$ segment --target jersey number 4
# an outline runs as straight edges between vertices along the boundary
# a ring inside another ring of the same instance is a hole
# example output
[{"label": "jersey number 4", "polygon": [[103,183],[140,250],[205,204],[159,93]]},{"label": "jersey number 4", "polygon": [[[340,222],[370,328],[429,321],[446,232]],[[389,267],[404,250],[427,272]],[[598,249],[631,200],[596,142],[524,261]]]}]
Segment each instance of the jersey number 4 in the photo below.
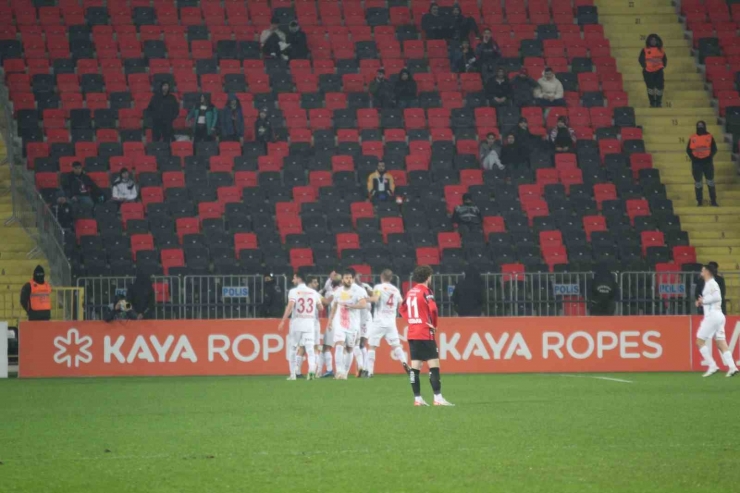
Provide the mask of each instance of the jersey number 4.
[{"label": "jersey number 4", "polygon": [[301,314],[306,313],[311,314],[314,310],[314,300],[312,299],[299,298],[297,301],[297,312]]}]

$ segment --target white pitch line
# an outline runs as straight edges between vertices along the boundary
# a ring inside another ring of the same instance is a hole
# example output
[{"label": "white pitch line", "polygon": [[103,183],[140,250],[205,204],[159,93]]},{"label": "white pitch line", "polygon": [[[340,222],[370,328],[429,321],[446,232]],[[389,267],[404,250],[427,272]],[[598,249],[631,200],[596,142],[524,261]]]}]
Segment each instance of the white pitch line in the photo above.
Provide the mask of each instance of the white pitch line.
[{"label": "white pitch line", "polygon": [[595,376],[585,375],[563,374],[558,375],[563,377],[580,378],[587,378],[603,380],[616,382],[623,383],[635,383],[632,381],[622,379],[607,377]]}]

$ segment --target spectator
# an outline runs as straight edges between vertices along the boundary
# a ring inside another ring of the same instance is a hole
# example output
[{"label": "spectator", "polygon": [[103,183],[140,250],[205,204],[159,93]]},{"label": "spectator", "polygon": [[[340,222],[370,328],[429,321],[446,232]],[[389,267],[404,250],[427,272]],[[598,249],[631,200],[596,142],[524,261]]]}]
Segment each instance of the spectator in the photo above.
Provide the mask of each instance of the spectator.
[{"label": "spectator", "polygon": [[68,173],[66,177],[65,190],[65,195],[74,203],[90,206],[93,206],[97,198],[100,197],[100,191],[95,183],[83,170],[82,165],[78,160],[72,163],[72,173]]},{"label": "spectator", "polygon": [[61,227],[66,230],[70,230],[73,228],[74,220],[74,212],[70,203],[63,191],[61,189],[56,196],[56,200],[52,208],[54,214]]},{"label": "spectator", "polygon": [[192,108],[188,114],[186,119],[186,123],[190,123],[193,127],[193,139],[195,143],[214,141],[216,125],[218,118],[218,113],[215,107],[210,101],[209,94],[201,93],[198,105]]},{"label": "spectator", "polygon": [[594,276],[589,295],[590,315],[607,316],[614,315],[616,307],[616,301],[619,296],[619,289],[613,275],[606,266],[600,265],[595,268]]},{"label": "spectator", "polygon": [[543,106],[565,106],[564,93],[563,85],[556,77],[553,71],[550,67],[546,67],[543,73],[543,77],[539,79],[538,84],[539,84],[540,94],[537,100],[538,105]]},{"label": "spectator", "polygon": [[577,141],[574,130],[567,125],[567,120],[565,116],[559,116],[557,122],[557,126],[550,131],[550,139],[557,153],[564,153],[573,152]]},{"label": "spectator", "polygon": [[484,80],[486,80],[495,73],[495,68],[501,56],[499,47],[493,39],[491,29],[485,29],[483,33],[483,37],[481,41],[477,46],[475,50],[480,72],[481,72]]},{"label": "spectator", "polygon": [[385,70],[381,68],[376,71],[376,77],[369,83],[369,92],[372,96],[373,100],[373,106],[377,108],[392,108],[394,105],[394,88],[385,77]]},{"label": "spectator", "polygon": [[173,94],[171,94],[169,83],[163,82],[160,87],[160,91],[153,95],[147,108],[152,120],[152,140],[156,142],[161,141],[168,142],[172,142],[174,138],[174,133],[173,124],[179,113],[179,103]]},{"label": "spectator", "polygon": [[221,112],[219,120],[221,128],[221,135],[220,137],[222,141],[228,141],[241,142],[243,138],[245,129],[243,113],[239,99],[232,92],[228,97],[227,104]]},{"label": "spectator", "polygon": [[529,76],[527,68],[523,67],[519,71],[518,75],[511,80],[512,94],[512,98],[515,105],[519,107],[532,106],[535,104],[534,92],[539,89],[539,84]]},{"label": "spectator", "polygon": [[34,270],[32,279],[22,287],[20,298],[20,304],[26,312],[29,321],[48,321],[51,317],[51,296],[52,288],[50,284],[45,281],[45,271],[41,265],[37,265]]},{"label": "spectator", "polygon": [[133,311],[137,314],[137,320],[153,318],[155,313],[155,294],[152,282],[148,276],[141,274],[137,274],[134,283],[128,286],[126,294],[127,299],[130,300]]},{"label": "spectator", "polygon": [[255,140],[262,143],[267,147],[267,143],[272,142],[273,140],[273,131],[268,116],[268,108],[263,108],[260,112],[257,119],[255,121]]},{"label": "spectator", "polygon": [[272,17],[270,26],[260,33],[260,44],[263,56],[267,58],[277,58],[281,56],[282,52],[287,46],[285,34],[279,29],[279,19],[276,17]]},{"label": "spectator", "polygon": [[450,22],[439,14],[439,9],[437,3],[432,3],[428,13],[422,16],[421,27],[425,34],[426,39],[434,40],[447,39],[450,35]]},{"label": "spectator", "polygon": [[478,70],[477,58],[476,54],[471,48],[468,40],[462,40],[459,49],[453,52],[451,59],[451,70],[455,71],[459,73],[477,72]]},{"label": "spectator", "polygon": [[140,318],[129,301],[123,296],[119,295],[116,300],[115,304],[109,305],[104,316],[104,321],[109,322],[123,320],[136,320]]},{"label": "spectator", "polygon": [[296,20],[290,21],[289,32],[287,36],[287,41],[288,47],[283,52],[289,60],[298,59],[309,59],[309,51],[307,37],[304,31],[301,30],[300,26]]},{"label": "spectator", "polygon": [[515,137],[515,141],[521,146],[525,148],[532,149],[541,146],[543,139],[533,134],[529,131],[527,118],[521,117],[516,127],[510,133]]},{"label": "spectator", "polygon": [[484,282],[477,268],[469,264],[464,273],[464,278],[454,289],[451,301],[455,310],[460,317],[479,317],[483,315],[484,295]]},{"label": "spectator", "polygon": [[112,197],[114,201],[121,202],[132,202],[137,200],[138,196],[138,191],[135,183],[131,177],[127,168],[122,168],[118,176],[113,183],[112,190]]},{"label": "spectator", "polygon": [[475,20],[471,17],[463,15],[460,6],[456,4],[453,7],[451,25],[451,39],[461,42],[463,40],[468,40],[471,32],[475,34],[476,38],[480,36],[479,28]]},{"label": "spectator", "polygon": [[403,109],[418,106],[417,91],[417,84],[409,70],[405,68],[400,71],[398,78],[395,83],[395,99],[399,108]]},{"label": "spectator", "polygon": [[509,168],[514,167],[520,167],[528,165],[528,160],[529,153],[527,148],[526,148],[518,142],[513,134],[508,134],[506,137],[505,142],[501,149],[500,160],[504,166]]},{"label": "spectator", "polygon": [[500,170],[504,170],[504,166],[501,162],[497,150],[496,136],[492,132],[487,134],[486,139],[480,142],[479,149],[479,157],[481,165],[484,170],[493,170],[495,165]]},{"label": "spectator", "polygon": [[482,215],[480,209],[472,203],[472,197],[468,192],[463,195],[463,204],[456,207],[453,213],[452,219],[452,223],[457,226],[458,231],[464,230],[473,231],[480,231],[482,227]]},{"label": "spectator", "polygon": [[385,162],[379,161],[376,171],[368,175],[367,184],[368,195],[370,200],[374,202],[383,202],[388,200],[394,195],[395,189],[395,185],[393,176],[386,172]]},{"label": "spectator", "polygon": [[499,67],[496,71],[496,76],[486,81],[486,91],[489,101],[492,106],[505,106],[511,104],[512,88],[507,76],[504,68]]},{"label": "spectator", "polygon": [[263,291],[263,301],[261,306],[260,315],[264,318],[279,318],[282,316],[284,307],[284,294],[277,281],[272,273],[266,273],[264,276]]}]

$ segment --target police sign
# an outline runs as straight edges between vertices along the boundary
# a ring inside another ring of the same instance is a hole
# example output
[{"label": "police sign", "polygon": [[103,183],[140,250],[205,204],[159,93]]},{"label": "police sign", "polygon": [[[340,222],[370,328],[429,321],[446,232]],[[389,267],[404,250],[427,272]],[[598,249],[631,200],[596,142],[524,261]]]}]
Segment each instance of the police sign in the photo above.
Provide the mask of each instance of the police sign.
[{"label": "police sign", "polygon": [[553,285],[554,294],[557,296],[576,296],[580,295],[580,288],[579,284],[575,283],[561,284],[557,283]]},{"label": "police sign", "polygon": [[659,286],[659,291],[660,295],[680,297],[686,297],[686,285],[682,283],[660,283]]},{"label": "police sign", "polygon": [[246,286],[233,286],[231,287],[222,287],[222,298],[249,298],[249,288]]}]

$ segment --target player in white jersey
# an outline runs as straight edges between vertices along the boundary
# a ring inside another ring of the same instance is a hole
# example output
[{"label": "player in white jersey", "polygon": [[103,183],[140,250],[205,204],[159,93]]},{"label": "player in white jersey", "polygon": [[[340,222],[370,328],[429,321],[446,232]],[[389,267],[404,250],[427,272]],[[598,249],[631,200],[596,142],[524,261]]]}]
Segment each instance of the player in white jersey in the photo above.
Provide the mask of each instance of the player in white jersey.
[{"label": "player in white jersey", "polygon": [[[332,378],[335,376],[332,365],[333,361],[332,351],[334,344],[333,325],[329,324],[326,331],[323,336],[322,341],[323,346],[321,355],[325,366],[326,372],[321,374],[320,362],[317,366],[317,374],[324,378]],[[329,308],[334,297],[334,293],[341,288],[342,279],[341,274],[332,271],[323,289],[322,304]]]},{"label": "player in white jersey", "polygon": [[[296,287],[290,290],[288,296],[288,304],[278,328],[281,332],[289,315],[291,315],[289,341],[289,360],[290,372],[289,380],[296,380],[296,366],[300,367],[303,357],[302,352],[307,355],[309,370],[308,380],[315,379],[316,366],[314,348],[314,335],[317,313],[322,309],[321,298],[317,291],[307,286],[304,281],[305,277],[304,273],[297,272],[293,278],[293,283]],[[303,351],[296,351],[300,346]],[[291,359],[294,363],[290,364]]]},{"label": "player in white jersey", "polygon": [[394,357],[401,362],[405,371],[409,373],[409,368],[406,355],[402,348],[396,323],[398,308],[403,299],[398,289],[391,282],[394,273],[387,268],[381,274],[381,284],[377,284],[373,289],[373,295],[369,298],[370,302],[375,304],[375,314],[368,333],[368,341],[369,347],[366,368],[368,378],[373,376],[376,351],[380,344],[381,339],[385,338],[392,349]]},{"label": "player in white jersey", "polygon": [[711,353],[711,341],[713,338],[719,350],[723,361],[728,368],[727,377],[731,377],[739,373],[726,342],[724,326],[726,320],[721,308],[722,304],[722,298],[720,289],[715,279],[717,272],[715,265],[708,264],[702,268],[701,275],[705,282],[704,288],[701,295],[696,302],[697,307],[703,307],[704,316],[697,333],[696,343],[708,368],[703,376],[708,377],[716,373],[719,369]]},{"label": "player in white jersey", "polygon": [[367,292],[355,284],[353,272],[346,270],[342,274],[342,286],[334,294],[327,323],[327,331],[333,329],[335,352],[336,379],[346,379],[352,360],[354,346],[360,330],[361,320],[361,311],[367,307]]},{"label": "player in white jersey", "polygon": [[[353,350],[354,358],[357,364],[355,377],[367,377],[366,365],[368,348],[367,350],[368,331],[369,327],[372,322],[372,304],[368,303],[366,308],[361,313],[361,320],[360,331],[358,335],[358,339]],[[355,284],[362,288],[367,293],[368,297],[372,295],[372,289],[370,285],[362,282],[362,275],[351,268],[347,269],[353,272]]]}]

